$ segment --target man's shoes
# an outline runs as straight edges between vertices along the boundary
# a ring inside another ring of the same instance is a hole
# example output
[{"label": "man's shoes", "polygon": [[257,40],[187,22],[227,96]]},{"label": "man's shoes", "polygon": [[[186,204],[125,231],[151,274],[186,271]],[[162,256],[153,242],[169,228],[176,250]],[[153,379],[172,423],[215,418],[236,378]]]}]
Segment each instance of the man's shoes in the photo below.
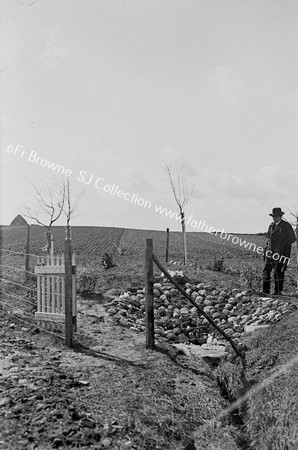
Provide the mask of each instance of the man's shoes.
[{"label": "man's shoes", "polygon": [[282,296],[283,295],[282,292],[275,292],[271,295],[276,296]]},{"label": "man's shoes", "polygon": [[261,291],[260,294],[261,295],[265,295],[263,296],[270,295],[270,292],[265,291]]}]

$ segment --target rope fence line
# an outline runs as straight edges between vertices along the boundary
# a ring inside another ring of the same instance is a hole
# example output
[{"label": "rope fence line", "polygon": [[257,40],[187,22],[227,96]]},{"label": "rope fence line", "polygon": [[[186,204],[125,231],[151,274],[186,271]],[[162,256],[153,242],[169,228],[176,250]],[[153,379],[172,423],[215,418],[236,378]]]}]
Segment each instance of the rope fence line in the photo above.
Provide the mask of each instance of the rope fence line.
[{"label": "rope fence line", "polygon": [[[2,299],[1,302],[1,306],[3,305],[7,305],[10,309],[9,314],[15,315],[16,314],[16,310],[20,313],[24,315],[24,317],[26,317],[30,319],[32,318],[33,320],[34,316],[35,315],[28,313],[26,314],[25,312],[15,306],[14,306],[10,303],[9,303]],[[6,311],[7,313],[7,308]]]},{"label": "rope fence line", "polygon": [[25,255],[26,257],[26,255],[38,258],[47,258],[47,255],[43,254],[42,256],[42,254],[38,255],[24,252],[15,251],[3,248],[4,247],[0,247],[0,250],[5,251],[11,253]]},{"label": "rope fence line", "polygon": [[[12,283],[13,284],[24,288],[31,291],[39,291],[35,288],[31,288],[30,286],[23,285],[19,283],[17,283],[13,281],[2,278],[0,278],[0,282],[4,281],[4,282],[8,283]],[[59,296],[62,297],[65,295],[61,293],[55,293],[55,296]],[[60,279],[62,278],[58,276],[54,276],[50,275],[51,278],[60,278]]]},{"label": "rope fence line", "polygon": [[37,258],[43,255],[37,255],[24,252],[20,252],[7,249],[3,248],[0,247],[0,250],[5,251],[11,253],[25,255],[34,256],[32,257],[37,257]]},{"label": "rope fence line", "polygon": [[[24,252],[14,251],[9,249],[3,248],[5,247],[0,247],[0,250],[6,251],[12,253],[18,254],[27,255],[35,257],[45,257],[48,255],[44,254],[40,254],[38,255]],[[38,246],[37,245],[37,244],[35,244],[30,247]],[[45,249],[44,252],[46,251]]]},{"label": "rope fence line", "polygon": [[6,295],[10,297],[16,298],[18,300],[23,302],[33,304],[31,305],[36,306],[36,304],[27,299],[18,297],[13,294],[8,293],[4,291],[0,290],[0,293]]},{"label": "rope fence line", "polygon": [[[36,276],[39,275],[34,272],[29,271],[25,271],[25,269],[21,269],[6,265],[2,264],[0,264],[0,266],[6,267],[11,269],[32,274]],[[61,280],[61,279],[65,277],[65,274],[62,273],[58,275],[49,274],[50,277],[53,278],[57,278]],[[3,279],[0,274],[0,280]],[[29,289],[31,288],[27,286],[28,290]],[[54,265],[53,267],[55,267]]]},{"label": "rope fence line", "polygon": [[30,273],[31,274],[35,275],[35,273],[30,271],[25,271],[25,269],[21,269],[14,267],[2,264],[0,264],[0,266],[6,267],[8,268],[22,272]]},{"label": "rope fence line", "polygon": [[[8,314],[10,314],[14,316],[15,318],[21,322],[25,323],[25,324],[38,329],[42,331],[43,332],[48,333],[48,334],[59,338],[60,339],[64,340],[66,338],[62,335],[64,334],[60,335],[41,327],[34,323],[23,320],[23,318],[18,317],[15,313],[11,312],[8,312]],[[74,340],[77,344],[82,345],[83,345],[76,337]],[[3,302],[6,304],[10,306],[12,306],[6,302]],[[28,316],[28,318],[31,318],[31,316]],[[32,314],[32,318],[34,317]]]},{"label": "rope fence line", "polygon": [[[10,247],[12,245],[20,245],[22,244],[25,248],[25,244],[24,241],[20,241],[18,242],[13,242],[9,244],[5,244],[3,245],[8,245]],[[3,237],[2,240],[3,242]],[[1,243],[2,245],[2,242]]]},{"label": "rope fence line", "polygon": [[238,408],[252,396],[256,394],[261,390],[265,388],[271,384],[275,379],[282,375],[286,374],[294,365],[298,363],[298,354],[296,354],[286,363],[279,366],[279,368],[263,380],[259,382],[229,406],[223,411],[219,414],[218,419],[221,419],[232,412]]},{"label": "rope fence line", "polygon": [[13,282],[15,281],[8,280],[4,278],[0,278],[0,282],[2,282],[2,281],[7,283],[11,283],[15,285],[20,286],[26,289],[36,291],[38,290],[36,288],[32,288],[28,286],[23,285],[19,283]]},{"label": "rope fence line", "polygon": [[19,317],[14,313],[8,313],[14,316],[15,318],[21,322],[25,323],[25,324],[38,329],[49,334],[64,340],[64,338],[63,334],[61,335],[59,335],[46,329],[41,327],[34,323],[30,322],[28,322]]}]

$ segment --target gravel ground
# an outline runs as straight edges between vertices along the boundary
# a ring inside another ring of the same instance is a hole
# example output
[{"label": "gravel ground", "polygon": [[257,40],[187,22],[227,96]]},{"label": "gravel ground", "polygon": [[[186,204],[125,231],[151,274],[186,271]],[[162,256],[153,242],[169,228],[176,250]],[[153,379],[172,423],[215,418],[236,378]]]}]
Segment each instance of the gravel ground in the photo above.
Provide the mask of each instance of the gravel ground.
[{"label": "gravel ground", "polygon": [[[80,300],[78,310],[78,332],[75,339],[81,343],[73,349],[66,348],[60,339],[39,331],[34,325],[27,326],[8,315],[4,309],[0,309],[0,449],[6,450],[67,448],[124,449],[183,449],[188,441],[195,435],[201,444],[195,448],[210,449],[236,449],[235,438],[236,430],[229,424],[214,424],[214,420],[227,404],[221,397],[209,366],[202,361],[196,362],[162,348],[157,351],[146,350],[144,333],[138,333],[113,324],[103,306],[95,300]],[[213,432],[214,440],[209,439]]]}]

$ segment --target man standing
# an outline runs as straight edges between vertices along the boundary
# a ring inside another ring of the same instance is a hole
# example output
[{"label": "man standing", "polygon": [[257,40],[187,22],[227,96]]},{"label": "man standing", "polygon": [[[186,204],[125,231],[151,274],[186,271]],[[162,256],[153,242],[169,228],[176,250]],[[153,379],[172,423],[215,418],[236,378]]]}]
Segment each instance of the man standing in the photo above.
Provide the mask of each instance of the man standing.
[{"label": "man standing", "polygon": [[273,220],[269,227],[267,235],[268,240],[265,248],[264,259],[265,263],[263,271],[263,293],[270,294],[270,275],[273,268],[274,274],[275,290],[273,295],[282,295],[284,280],[284,275],[287,265],[290,260],[291,248],[292,243],[296,242],[296,237],[292,226],[281,218],[285,213],[279,208],[273,208],[272,213],[268,215],[272,216]]}]

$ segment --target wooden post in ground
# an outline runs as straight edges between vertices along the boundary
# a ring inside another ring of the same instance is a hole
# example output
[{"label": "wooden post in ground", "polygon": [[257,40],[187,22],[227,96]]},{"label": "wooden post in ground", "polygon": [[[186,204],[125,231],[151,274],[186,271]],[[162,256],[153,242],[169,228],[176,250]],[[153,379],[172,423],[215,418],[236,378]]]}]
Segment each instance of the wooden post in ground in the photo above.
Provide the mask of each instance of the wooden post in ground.
[{"label": "wooden post in ground", "polygon": [[298,216],[297,214],[296,221],[295,231],[296,237],[296,293],[298,296]]},{"label": "wooden post in ground", "polygon": [[72,253],[71,249],[70,228],[66,226],[66,236],[64,245],[65,261],[65,343],[68,347],[72,347],[73,343],[72,344],[73,334],[73,319],[72,304],[73,300],[72,293],[72,277],[73,279],[72,270]]},{"label": "wooden post in ground", "polygon": [[30,244],[30,226],[28,223],[27,228],[27,235],[26,246],[25,263],[25,283],[28,279],[29,266],[29,262]]},{"label": "wooden post in ground", "polygon": [[76,261],[75,254],[73,254],[72,257],[72,294],[73,300],[72,304],[73,324],[73,331],[77,332],[77,309],[76,290]]},{"label": "wooden post in ground", "polygon": [[183,238],[183,243],[184,261],[184,265],[186,266],[188,261],[187,256],[187,244],[186,235],[185,218],[185,213],[181,210],[180,212],[182,228]]},{"label": "wooden post in ground", "polygon": [[169,246],[169,228],[166,229],[167,234],[166,245],[166,263],[168,263]]},{"label": "wooden post in ground", "polygon": [[53,256],[54,254],[54,247],[53,240],[53,236],[51,233],[50,238],[50,255]]},{"label": "wooden post in ground", "polygon": [[145,312],[146,334],[146,348],[151,349],[155,349],[154,332],[154,308],[153,285],[154,281],[153,274],[153,242],[151,238],[146,240],[145,265]]}]

